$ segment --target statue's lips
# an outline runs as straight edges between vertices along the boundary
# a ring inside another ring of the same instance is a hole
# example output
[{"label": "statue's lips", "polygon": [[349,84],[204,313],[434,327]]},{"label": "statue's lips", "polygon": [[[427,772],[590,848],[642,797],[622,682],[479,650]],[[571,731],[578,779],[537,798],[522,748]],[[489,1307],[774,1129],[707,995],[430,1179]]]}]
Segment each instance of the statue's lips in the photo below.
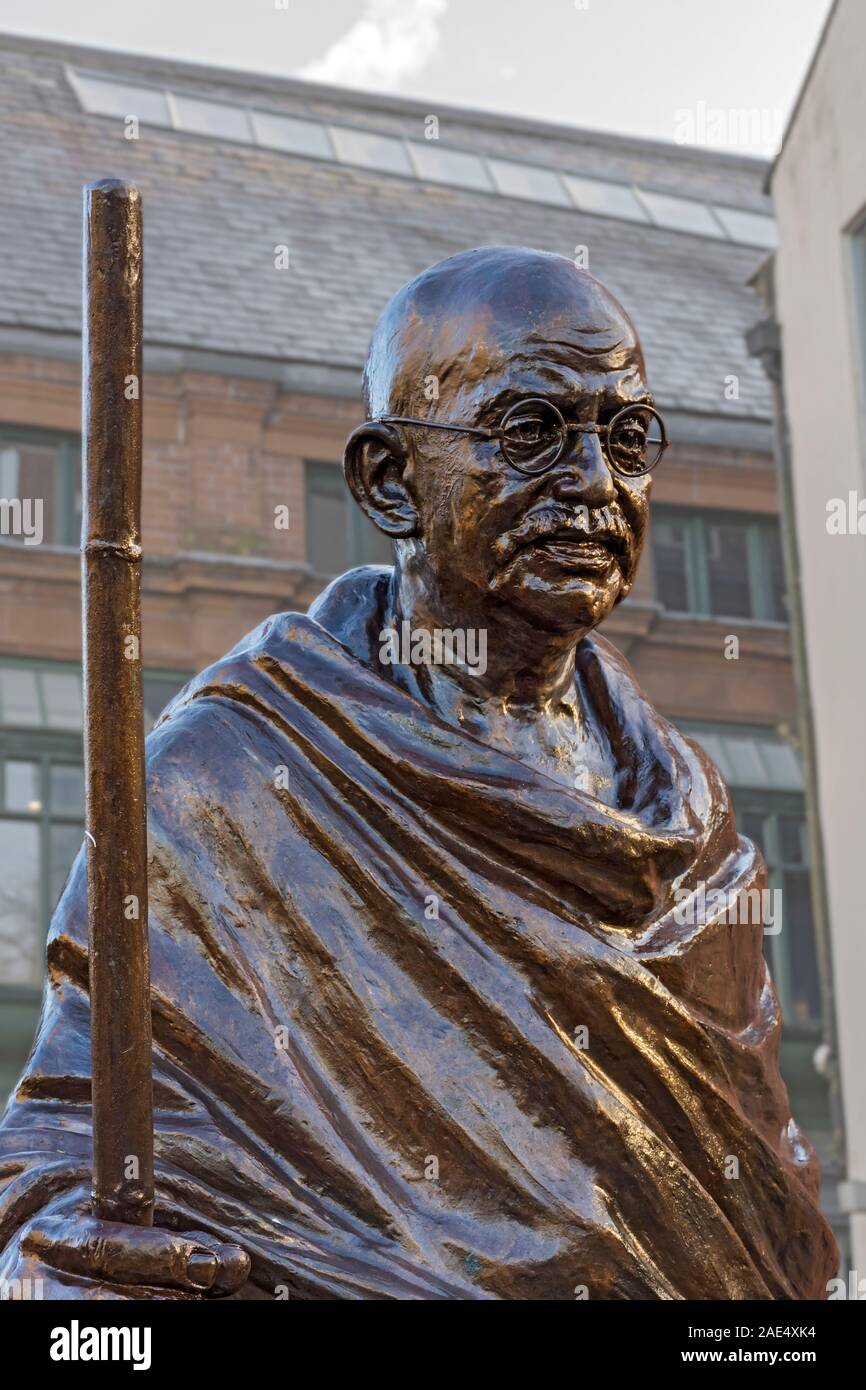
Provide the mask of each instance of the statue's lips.
[{"label": "statue's lips", "polygon": [[591,539],[573,532],[567,533],[558,532],[550,535],[537,537],[527,543],[526,549],[530,549],[548,556],[562,566],[570,569],[602,572],[607,569],[615,558],[614,549],[610,542],[597,539]]}]

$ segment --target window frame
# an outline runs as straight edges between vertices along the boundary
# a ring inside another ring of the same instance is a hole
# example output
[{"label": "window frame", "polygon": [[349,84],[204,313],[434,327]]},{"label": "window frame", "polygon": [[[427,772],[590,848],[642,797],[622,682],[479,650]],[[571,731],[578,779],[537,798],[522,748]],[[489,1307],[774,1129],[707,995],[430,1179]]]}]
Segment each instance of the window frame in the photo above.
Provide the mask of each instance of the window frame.
[{"label": "window frame", "polygon": [[[783,816],[796,817],[807,827],[807,813],[804,794],[766,789],[735,788],[730,791],[739,830],[742,818],[747,814],[759,815],[764,822],[768,889],[783,889],[785,873],[801,873],[811,888],[813,868],[807,860],[802,863],[786,861],[783,856],[779,823]],[[788,1039],[799,1038],[817,1042],[822,1035],[823,1023],[821,1001],[821,985],[816,941],[815,957],[818,974],[819,1017],[809,1024],[795,1022],[791,993],[792,979],[791,960],[784,934],[784,915],[782,933],[764,938],[769,947],[769,961],[772,977],[779,999],[785,1034]],[[814,919],[812,931],[814,941]]]},{"label": "window frame", "polygon": [[850,311],[849,317],[852,345],[851,359],[854,368],[857,409],[857,424],[860,448],[861,472],[866,472],[866,208],[861,208],[846,228],[844,235],[847,242],[846,275]]},{"label": "window frame", "polygon": [[317,578],[330,580],[339,576],[339,571],[335,574],[320,570],[315,566],[310,548],[311,525],[310,504],[314,490],[310,485],[312,471],[316,469],[323,478],[326,474],[335,485],[329,496],[341,498],[344,504],[345,524],[344,539],[348,569],[370,564],[385,563],[369,556],[368,551],[369,528],[373,525],[352,497],[342,480],[340,465],[320,459],[304,458],[305,555],[306,560],[312,574]]},{"label": "window frame", "polygon": [[[734,784],[727,782],[739,834],[743,834],[742,819],[746,813],[756,814],[772,824],[767,839],[767,855],[768,888],[783,888],[784,872],[802,872],[811,885],[814,869],[811,863],[796,864],[782,859],[778,822],[781,816],[796,816],[808,830],[807,789],[797,790]],[[819,996],[819,1018],[811,1024],[804,1025],[794,1021],[790,991],[791,971],[784,934],[784,916],[782,934],[763,938],[769,946],[768,961],[782,1010],[784,1042],[808,1042],[814,1047],[824,1034],[825,1026],[821,967],[814,919],[812,925]],[[700,745],[702,735],[730,736],[738,734],[763,739],[770,735],[779,738],[777,731],[766,726],[719,721],[687,720],[678,726],[685,737]],[[783,946],[785,961],[778,961]],[[808,857],[808,837],[805,842]]]},{"label": "window frame", "polygon": [[[84,837],[84,811],[79,815],[52,812],[50,789],[50,767],[59,764],[83,768],[83,742],[80,736],[62,731],[6,726],[0,728],[0,764],[9,761],[25,761],[39,764],[39,795],[41,806],[39,812],[14,811],[3,809],[0,813],[0,822],[12,821],[38,825],[38,907],[39,919],[36,925],[43,945],[56,903],[52,901],[50,862],[51,827],[54,823],[81,827],[82,841]],[[0,982],[0,1006],[13,994],[17,999],[38,999],[42,994],[43,982],[33,986]]]},{"label": "window frame", "polygon": [[[50,837],[52,824],[79,825],[84,840],[85,812],[82,806],[81,816],[68,813],[52,814],[50,792],[50,767],[60,763],[84,768],[83,731],[51,728],[43,725],[0,723],[0,760],[39,762],[41,811],[35,812],[0,810],[0,821],[8,820],[39,825],[38,848],[39,858],[38,927],[44,944],[56,904],[53,900],[50,866]],[[73,673],[81,677],[81,664],[46,659],[3,656],[2,667],[16,667],[43,673]],[[26,1003],[40,1000],[45,980],[35,986],[0,982],[0,1007],[9,1002]],[[190,681],[192,675],[159,667],[145,667],[142,674],[145,678],[175,682],[180,690]]]},{"label": "window frame", "polygon": [[[73,518],[76,483],[80,484],[82,442],[80,433],[28,426],[0,420],[0,450],[7,440],[13,446],[17,443],[38,446],[55,446],[55,508],[58,521],[62,523],[62,537],[42,543],[57,549],[78,549],[80,545],[80,534],[74,534]],[[17,546],[22,542],[3,535],[0,542]]]},{"label": "window frame", "polygon": [[[654,594],[659,605],[667,615],[723,622],[748,622],[783,628],[790,626],[788,620],[774,617],[770,597],[771,571],[767,546],[761,541],[768,532],[775,531],[781,543],[781,529],[778,517],[771,514],[718,509],[698,510],[673,504],[657,504],[652,510],[650,526],[650,543],[652,554]],[[715,523],[745,526],[750,609],[749,616],[712,612],[710,605],[710,583],[708,563],[707,527]],[[660,522],[669,522],[686,527],[685,577],[689,606],[686,610],[668,608],[661,599],[658,575],[654,526]]]}]

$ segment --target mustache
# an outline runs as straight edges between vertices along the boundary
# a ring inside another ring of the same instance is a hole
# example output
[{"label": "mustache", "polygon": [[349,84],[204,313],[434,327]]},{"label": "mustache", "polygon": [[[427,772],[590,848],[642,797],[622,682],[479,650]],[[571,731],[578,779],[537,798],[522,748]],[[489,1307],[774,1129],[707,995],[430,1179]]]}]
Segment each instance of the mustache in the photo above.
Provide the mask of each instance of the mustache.
[{"label": "mustache", "polygon": [[583,505],[570,509],[555,503],[546,503],[527,512],[517,527],[501,536],[496,545],[500,560],[508,561],[520,548],[548,538],[583,540],[590,540],[604,545],[623,558],[631,548],[633,537],[631,528],[617,503],[595,508]]}]

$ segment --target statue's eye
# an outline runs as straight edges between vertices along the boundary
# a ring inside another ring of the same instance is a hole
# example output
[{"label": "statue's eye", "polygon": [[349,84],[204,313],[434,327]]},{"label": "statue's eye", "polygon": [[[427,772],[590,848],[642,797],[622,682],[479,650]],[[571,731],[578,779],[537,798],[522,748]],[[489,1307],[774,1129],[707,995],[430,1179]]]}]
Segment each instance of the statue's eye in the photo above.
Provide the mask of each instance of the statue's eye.
[{"label": "statue's eye", "polygon": [[561,415],[549,402],[540,399],[518,403],[505,417],[502,424],[502,448],[506,459],[524,472],[541,472],[557,459],[563,446],[563,423]]},{"label": "statue's eye", "polygon": [[608,440],[608,449],[611,462],[620,472],[638,475],[644,472],[648,464],[651,444],[651,432],[656,422],[649,413],[638,408],[633,411],[620,415],[611,424]]},{"label": "statue's eye", "polygon": [[509,443],[528,445],[537,444],[547,437],[545,422],[537,416],[527,416],[513,419],[509,421],[506,430]]},{"label": "statue's eye", "polygon": [[646,431],[637,424],[629,424],[631,425],[618,427],[614,435],[616,448],[631,453],[642,451],[646,443]]}]

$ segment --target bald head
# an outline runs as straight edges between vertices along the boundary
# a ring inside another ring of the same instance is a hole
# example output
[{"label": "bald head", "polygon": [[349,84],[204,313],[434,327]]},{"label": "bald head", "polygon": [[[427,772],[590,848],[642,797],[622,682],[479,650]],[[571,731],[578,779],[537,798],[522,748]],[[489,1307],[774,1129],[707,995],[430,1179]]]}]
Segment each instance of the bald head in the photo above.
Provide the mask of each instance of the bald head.
[{"label": "bald head", "polygon": [[[370,419],[389,414],[415,414],[423,402],[429,415],[429,400],[471,391],[487,374],[547,356],[568,365],[591,365],[600,372],[619,370],[632,360],[644,370],[637,334],[625,310],[599,281],[564,257],[517,247],[487,247],[460,253],[430,267],[391,297],[374,330],[364,374],[365,401]],[[435,378],[436,394],[431,395],[430,380]]]},{"label": "bald head", "polygon": [[[645,529],[651,480],[646,476],[625,477],[613,466],[602,441],[607,426],[629,405],[652,404],[636,329],[619,303],[595,278],[566,258],[523,248],[503,247],[467,251],[432,266],[394,295],[375,328],[364,376],[368,418],[348,440],[343,463],[351,492],[370,520],[396,542],[396,573],[426,603],[475,627],[492,624],[507,611],[517,630],[574,633],[592,629],[630,589]],[[520,468],[503,444],[502,421],[509,420],[509,439],[531,447],[539,432],[538,402],[558,413],[563,427],[559,450],[546,469]]]}]

